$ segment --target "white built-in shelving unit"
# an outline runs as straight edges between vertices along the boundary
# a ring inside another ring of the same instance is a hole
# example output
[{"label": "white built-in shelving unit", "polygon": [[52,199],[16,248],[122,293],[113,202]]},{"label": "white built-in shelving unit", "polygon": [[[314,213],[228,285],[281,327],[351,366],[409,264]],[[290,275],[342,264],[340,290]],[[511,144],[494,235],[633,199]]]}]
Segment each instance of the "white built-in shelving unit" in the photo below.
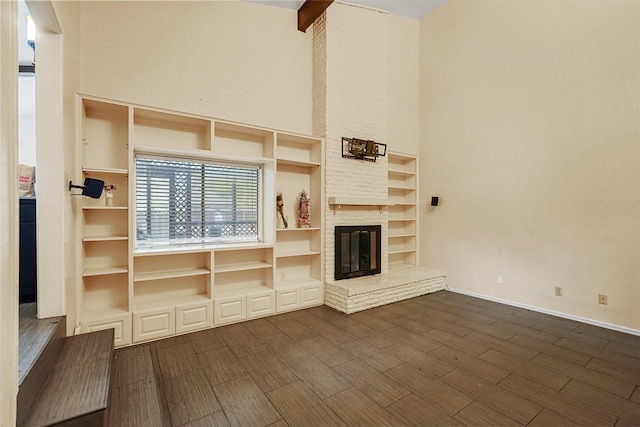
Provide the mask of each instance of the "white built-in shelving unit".
[{"label": "white built-in shelving unit", "polygon": [[418,190],[417,185],[418,181],[417,170],[418,160],[416,156],[392,152],[388,152],[388,196],[389,200],[388,215],[388,241],[389,269],[393,269],[417,265],[418,256],[417,251],[417,222]]},{"label": "white built-in shelving unit", "polygon": [[[78,104],[84,176],[100,179],[116,186],[112,206],[105,206],[105,199],[79,198],[81,239],[80,268],[77,297],[77,317],[82,333],[114,327],[116,346],[123,346],[311,306],[323,304],[322,227],[323,188],[322,167],[323,139],[192,115],[139,106],[86,96],[78,96]],[[259,242],[248,243],[136,248],[135,203],[135,157],[137,153],[258,164],[262,167],[261,238]],[[304,189],[311,200],[311,227],[298,228],[295,210],[297,197]],[[282,193],[289,225],[286,229],[277,228],[275,194]]]}]

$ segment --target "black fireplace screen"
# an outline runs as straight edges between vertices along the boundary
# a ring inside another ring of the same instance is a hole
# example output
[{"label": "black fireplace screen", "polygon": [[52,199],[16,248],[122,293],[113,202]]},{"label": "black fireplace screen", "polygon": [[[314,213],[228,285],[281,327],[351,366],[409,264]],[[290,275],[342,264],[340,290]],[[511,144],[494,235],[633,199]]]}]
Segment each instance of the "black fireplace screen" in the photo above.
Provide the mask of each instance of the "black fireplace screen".
[{"label": "black fireplace screen", "polygon": [[345,279],[381,273],[381,225],[374,226],[339,226],[335,227],[335,280]]}]

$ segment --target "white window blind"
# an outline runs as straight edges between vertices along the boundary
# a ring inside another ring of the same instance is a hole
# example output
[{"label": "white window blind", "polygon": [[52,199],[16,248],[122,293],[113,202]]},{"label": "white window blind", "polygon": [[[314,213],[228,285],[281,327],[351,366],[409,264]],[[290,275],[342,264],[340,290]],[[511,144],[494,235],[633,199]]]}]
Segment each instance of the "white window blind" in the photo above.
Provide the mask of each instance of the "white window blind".
[{"label": "white window blind", "polygon": [[136,158],[136,243],[137,247],[212,242],[242,242],[259,240],[260,167],[256,165],[242,165],[207,162],[192,160],[154,157],[138,154]]}]

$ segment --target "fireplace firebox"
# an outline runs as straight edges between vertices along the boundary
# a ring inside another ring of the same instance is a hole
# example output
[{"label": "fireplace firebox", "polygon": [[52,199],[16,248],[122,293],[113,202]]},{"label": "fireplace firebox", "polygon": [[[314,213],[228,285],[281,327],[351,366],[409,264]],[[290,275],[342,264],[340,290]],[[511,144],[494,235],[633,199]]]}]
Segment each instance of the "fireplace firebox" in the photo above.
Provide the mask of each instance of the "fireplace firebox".
[{"label": "fireplace firebox", "polygon": [[369,275],[377,274],[381,272],[381,225],[372,225],[368,226],[335,226],[335,280],[339,280]]}]

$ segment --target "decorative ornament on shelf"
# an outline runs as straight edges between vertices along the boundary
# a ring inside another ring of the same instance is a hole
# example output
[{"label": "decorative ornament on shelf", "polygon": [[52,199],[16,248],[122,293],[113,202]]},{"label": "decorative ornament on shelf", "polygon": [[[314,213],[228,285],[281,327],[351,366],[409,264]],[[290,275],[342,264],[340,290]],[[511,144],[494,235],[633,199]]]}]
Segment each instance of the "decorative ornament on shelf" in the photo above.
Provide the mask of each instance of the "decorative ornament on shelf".
[{"label": "decorative ornament on shelf", "polygon": [[298,228],[311,228],[310,211],[310,201],[307,193],[304,189],[299,193],[297,206],[298,210],[297,214],[298,218]]},{"label": "decorative ornament on shelf", "polygon": [[282,193],[278,192],[276,198],[276,208],[281,218],[283,227],[277,227],[280,228],[288,228],[288,223],[285,217],[284,212],[284,207],[283,209],[284,204],[283,200]]},{"label": "decorative ornament on shelf", "polygon": [[110,185],[106,185],[104,186],[105,196],[105,206],[110,207],[114,206],[113,205],[113,195],[114,197],[113,191],[117,189],[116,185],[111,184]]}]

